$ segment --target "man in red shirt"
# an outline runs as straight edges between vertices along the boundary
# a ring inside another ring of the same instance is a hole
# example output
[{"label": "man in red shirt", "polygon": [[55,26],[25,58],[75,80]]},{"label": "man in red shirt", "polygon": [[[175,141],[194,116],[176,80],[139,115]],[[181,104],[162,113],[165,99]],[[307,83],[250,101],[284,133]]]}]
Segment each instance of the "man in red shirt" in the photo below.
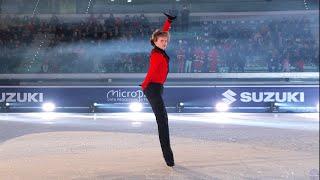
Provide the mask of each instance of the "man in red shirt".
[{"label": "man in red shirt", "polygon": [[218,56],[218,51],[215,47],[211,47],[213,48],[208,52],[209,68],[209,71],[210,73],[215,72],[217,72]]},{"label": "man in red shirt", "polygon": [[162,30],[157,29],[152,35],[150,40],[153,47],[150,56],[150,64],[148,72],[141,86],[143,91],[149,102],[155,115],[158,127],[159,138],[164,159],[167,165],[171,167],[174,166],[174,159],[170,143],[168,120],[167,114],[164,102],[162,97],[163,91],[163,85],[167,79],[167,75],[169,71],[169,57],[166,53],[165,50],[167,46],[169,38],[169,32],[170,26],[172,22],[176,17],[165,14],[167,18],[163,26]]},{"label": "man in red shirt", "polygon": [[179,49],[176,51],[177,57],[176,55],[177,59],[176,57],[177,63],[177,71],[178,73],[182,73],[184,72],[185,60],[185,52],[184,48],[180,45]]}]

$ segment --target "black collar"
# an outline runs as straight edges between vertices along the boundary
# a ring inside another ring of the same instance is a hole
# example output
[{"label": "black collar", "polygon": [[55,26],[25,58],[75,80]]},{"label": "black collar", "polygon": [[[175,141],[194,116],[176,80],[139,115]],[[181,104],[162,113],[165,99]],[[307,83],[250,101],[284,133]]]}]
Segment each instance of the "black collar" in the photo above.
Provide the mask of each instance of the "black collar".
[{"label": "black collar", "polygon": [[154,46],[153,50],[158,51],[162,54],[169,60],[170,60],[170,58],[165,51],[165,50],[162,49],[156,46]]}]

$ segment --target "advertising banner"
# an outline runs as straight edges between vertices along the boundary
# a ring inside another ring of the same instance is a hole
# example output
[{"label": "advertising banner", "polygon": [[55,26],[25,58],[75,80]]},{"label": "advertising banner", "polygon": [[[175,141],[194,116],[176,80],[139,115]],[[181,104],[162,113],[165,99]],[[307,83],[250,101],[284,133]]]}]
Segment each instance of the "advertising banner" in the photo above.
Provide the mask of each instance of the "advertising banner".
[{"label": "advertising banner", "polygon": [[[207,109],[213,111],[216,104],[221,102],[229,105],[231,110],[252,109],[266,109],[272,104],[281,107],[293,107],[306,108],[315,107],[319,101],[319,86],[313,85],[297,86],[169,86],[165,87],[163,96],[165,103],[168,108],[174,108],[183,102],[184,110],[197,109],[200,111]],[[97,86],[78,86],[60,87],[56,86],[46,87],[16,86],[4,86],[0,88],[0,103],[10,103],[12,107],[39,107],[46,102],[52,102],[58,107],[69,107],[73,108],[82,107],[89,107],[93,104],[98,104],[107,107],[123,107],[133,102],[140,102],[145,106],[149,106],[148,102],[142,91],[139,87],[129,86],[115,86],[111,87]]]},{"label": "advertising banner", "polygon": [[298,107],[304,107],[313,106],[317,104],[319,100],[319,87],[310,86],[264,86],[266,87],[258,86],[234,87],[216,87],[216,95],[217,93],[216,99],[224,102],[232,106],[239,107],[262,107],[267,105],[271,103],[275,103],[279,105],[293,106]]}]

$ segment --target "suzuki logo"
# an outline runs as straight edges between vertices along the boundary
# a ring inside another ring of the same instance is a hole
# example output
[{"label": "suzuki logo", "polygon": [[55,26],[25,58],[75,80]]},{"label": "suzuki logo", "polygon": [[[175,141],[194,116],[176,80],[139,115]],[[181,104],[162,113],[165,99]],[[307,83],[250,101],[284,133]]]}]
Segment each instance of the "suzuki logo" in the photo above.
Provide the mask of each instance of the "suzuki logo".
[{"label": "suzuki logo", "polygon": [[0,96],[0,103],[5,102],[11,103],[22,102],[35,102],[33,103],[43,102],[44,96],[44,94],[42,93],[21,93],[11,92],[7,92],[5,93],[1,93]]},{"label": "suzuki logo", "polygon": [[236,98],[233,97],[237,95],[237,94],[231,90],[229,88],[227,91],[222,94],[225,98],[222,99],[223,102],[229,104],[231,104],[236,101]]},{"label": "suzuki logo", "polygon": [[[299,102],[304,102],[305,100],[305,96],[304,92],[241,92],[240,94],[240,98],[239,100],[244,103],[248,103],[253,102],[257,103],[266,102],[290,103]],[[225,96],[222,100],[223,102],[228,104],[229,105],[233,103],[238,100],[233,96],[236,96],[237,94],[231,90],[229,89],[221,95]]]}]

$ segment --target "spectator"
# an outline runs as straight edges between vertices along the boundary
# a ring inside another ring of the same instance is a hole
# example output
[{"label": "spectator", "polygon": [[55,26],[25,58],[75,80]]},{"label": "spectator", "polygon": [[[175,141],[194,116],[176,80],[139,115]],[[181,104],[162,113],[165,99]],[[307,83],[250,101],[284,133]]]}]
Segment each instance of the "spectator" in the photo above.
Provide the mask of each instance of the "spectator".
[{"label": "spectator", "polygon": [[177,54],[177,58],[176,62],[177,60],[176,64],[177,70],[178,73],[182,73],[184,72],[185,62],[186,57],[184,48],[183,48],[181,44],[182,44],[182,40],[179,40],[179,42],[180,46],[176,53]]},{"label": "spectator", "polygon": [[44,73],[48,73],[49,67],[49,63],[47,59],[45,60],[44,60],[42,65],[41,68],[41,72]]},{"label": "spectator", "polygon": [[207,58],[208,56],[209,66],[209,72],[212,73],[217,72],[218,56],[218,50],[214,47],[216,46],[213,46],[208,53]]},{"label": "spectator", "polygon": [[236,63],[235,63],[237,68],[236,72],[240,72],[242,73],[246,70],[244,70],[245,66],[245,58],[243,54],[240,52],[244,49],[238,49],[235,51],[235,55],[234,59]]},{"label": "spectator", "polygon": [[268,71],[271,72],[276,72],[278,69],[279,60],[278,60],[275,49],[271,54],[271,56],[267,59],[269,59],[268,62]]},{"label": "spectator", "polygon": [[303,59],[301,58],[300,57],[296,64],[297,70],[299,72],[304,72],[304,65],[305,63]]},{"label": "spectator", "polygon": [[285,72],[290,72],[290,65],[289,54],[288,52],[285,56],[284,60],[283,58],[282,67],[282,71]]},{"label": "spectator", "polygon": [[193,65],[193,72],[202,72],[202,67],[204,63],[205,51],[204,53],[203,49],[199,46],[195,48],[194,53],[194,59],[192,67]]},{"label": "spectator", "polygon": [[192,61],[193,57],[192,55],[192,51],[191,47],[188,47],[187,52],[185,69],[185,73],[189,73],[193,70],[191,69],[192,67]]},{"label": "spectator", "polygon": [[52,26],[57,26],[55,25],[59,24],[59,20],[57,16],[56,15],[52,15],[52,17],[50,19],[49,24]]}]

